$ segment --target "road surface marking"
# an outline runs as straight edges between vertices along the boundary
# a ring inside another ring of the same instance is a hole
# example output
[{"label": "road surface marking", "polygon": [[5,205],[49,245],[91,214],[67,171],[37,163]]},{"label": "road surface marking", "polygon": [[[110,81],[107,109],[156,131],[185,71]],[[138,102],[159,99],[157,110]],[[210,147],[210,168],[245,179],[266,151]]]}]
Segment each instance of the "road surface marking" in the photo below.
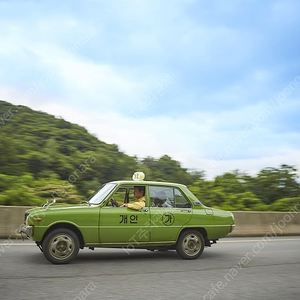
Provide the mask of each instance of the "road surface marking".
[{"label": "road surface marking", "polygon": [[[219,241],[217,242],[224,243],[230,243],[247,242],[257,242],[262,241],[265,237],[260,238],[262,239],[257,239],[241,240],[234,240],[227,241],[225,240]],[[268,242],[285,241],[300,241],[300,238],[276,238],[268,237]]]}]

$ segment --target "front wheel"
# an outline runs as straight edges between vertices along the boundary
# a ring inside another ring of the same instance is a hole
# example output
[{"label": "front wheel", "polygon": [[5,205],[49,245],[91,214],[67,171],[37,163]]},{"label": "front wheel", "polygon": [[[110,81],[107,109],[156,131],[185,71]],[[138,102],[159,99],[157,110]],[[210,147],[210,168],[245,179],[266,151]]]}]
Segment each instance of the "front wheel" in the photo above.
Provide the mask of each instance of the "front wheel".
[{"label": "front wheel", "polygon": [[179,238],[176,246],[176,250],[179,255],[180,256],[184,259],[195,259],[199,257],[202,253],[204,249],[205,243],[204,239],[202,235],[199,231],[195,230],[188,230],[183,232],[182,232]]},{"label": "front wheel", "polygon": [[66,264],[73,260],[77,256],[79,249],[80,244],[78,236],[71,230],[66,228],[59,228],[52,231],[47,235],[42,244],[43,252],[47,260],[54,264]]}]

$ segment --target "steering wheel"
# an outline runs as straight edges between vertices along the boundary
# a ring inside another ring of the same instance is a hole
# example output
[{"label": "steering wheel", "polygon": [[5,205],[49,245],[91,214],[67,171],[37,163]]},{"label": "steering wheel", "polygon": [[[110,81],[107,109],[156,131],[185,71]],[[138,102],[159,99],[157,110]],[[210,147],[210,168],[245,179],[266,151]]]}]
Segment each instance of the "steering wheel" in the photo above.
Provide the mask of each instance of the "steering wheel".
[{"label": "steering wheel", "polygon": [[117,202],[114,198],[111,198],[110,200],[112,204],[112,206],[114,206],[118,207],[119,206]]}]

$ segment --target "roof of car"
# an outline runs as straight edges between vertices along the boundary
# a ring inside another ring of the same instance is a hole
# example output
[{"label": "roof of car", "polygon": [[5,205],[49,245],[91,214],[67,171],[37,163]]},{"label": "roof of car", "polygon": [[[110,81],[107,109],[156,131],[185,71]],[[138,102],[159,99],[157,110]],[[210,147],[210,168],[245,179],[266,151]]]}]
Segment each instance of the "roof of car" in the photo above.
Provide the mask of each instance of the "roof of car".
[{"label": "roof of car", "polygon": [[174,186],[181,187],[185,187],[187,186],[182,184],[176,183],[165,182],[149,181],[143,181],[125,180],[121,180],[117,181],[113,181],[109,183],[123,184],[138,185],[151,185],[168,186]]}]

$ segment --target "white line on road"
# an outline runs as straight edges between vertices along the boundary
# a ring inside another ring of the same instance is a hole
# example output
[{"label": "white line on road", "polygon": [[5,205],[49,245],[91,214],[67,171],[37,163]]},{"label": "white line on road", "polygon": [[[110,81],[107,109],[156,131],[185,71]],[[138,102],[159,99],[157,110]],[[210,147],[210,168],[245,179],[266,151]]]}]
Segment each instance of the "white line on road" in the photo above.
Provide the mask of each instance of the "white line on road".
[{"label": "white line on road", "polygon": [[[257,239],[241,240],[233,240],[225,241],[227,240],[217,241],[220,243],[231,243],[248,242],[258,242],[262,240],[264,238],[262,237],[261,239]],[[275,238],[271,239],[268,239],[268,242],[286,241],[300,241],[300,238]]]}]

